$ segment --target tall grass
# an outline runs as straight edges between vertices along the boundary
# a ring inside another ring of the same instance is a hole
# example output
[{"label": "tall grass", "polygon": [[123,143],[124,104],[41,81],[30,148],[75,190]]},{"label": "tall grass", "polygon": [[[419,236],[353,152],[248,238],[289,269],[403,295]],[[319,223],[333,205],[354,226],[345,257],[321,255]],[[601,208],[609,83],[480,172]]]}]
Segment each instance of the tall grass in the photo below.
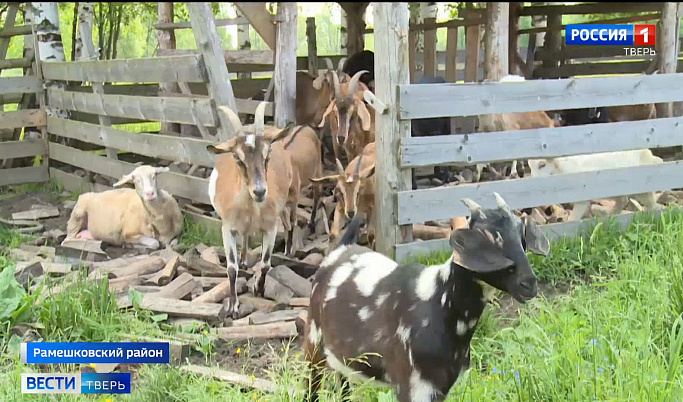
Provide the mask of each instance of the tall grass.
[{"label": "tall grass", "polygon": [[[568,292],[551,298],[541,296],[519,307],[518,315],[499,314],[496,304],[487,306],[473,339],[471,367],[451,391],[448,401],[576,401],[599,400],[624,401],[667,401],[683,400],[681,353],[683,349],[683,270],[681,266],[683,247],[683,212],[674,210],[665,212],[657,219],[646,217],[638,218],[624,233],[608,222],[597,226],[587,239],[568,239],[553,243],[549,257],[531,257],[534,268],[541,279],[550,284],[572,284]],[[149,315],[119,311],[106,289],[106,282],[85,281],[61,295],[38,303],[28,321],[47,340],[117,340],[125,333],[163,333],[162,327]],[[286,347],[267,372],[278,388],[274,394],[243,391],[214,380],[197,377],[170,367],[149,364],[135,373],[133,394],[112,399],[133,401],[282,400],[297,401],[303,398],[303,379],[307,372],[297,349]],[[0,359],[0,400],[99,400],[92,396],[29,396],[19,394],[20,372],[28,367],[18,362],[16,351],[7,348]],[[352,400],[387,401],[394,399],[392,391],[361,384],[352,387]],[[321,400],[339,400],[340,392],[333,377],[327,376]],[[200,240],[208,244],[218,240],[190,227],[185,242]],[[440,254],[422,258],[425,263],[443,262],[449,255]],[[0,231],[0,241],[15,245],[22,241]],[[13,263],[2,256],[0,269]],[[248,365],[247,353],[243,362]]]}]

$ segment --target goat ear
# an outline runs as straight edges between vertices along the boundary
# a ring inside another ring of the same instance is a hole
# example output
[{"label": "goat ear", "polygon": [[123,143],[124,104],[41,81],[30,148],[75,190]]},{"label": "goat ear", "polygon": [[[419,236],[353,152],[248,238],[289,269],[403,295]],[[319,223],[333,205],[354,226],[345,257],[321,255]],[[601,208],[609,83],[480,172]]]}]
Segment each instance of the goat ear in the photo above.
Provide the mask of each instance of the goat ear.
[{"label": "goat ear", "polygon": [[357,99],[356,102],[357,110],[359,117],[361,121],[361,126],[364,131],[369,131],[371,126],[371,118],[370,113],[362,100]]},{"label": "goat ear", "polygon": [[283,129],[268,141],[271,143],[281,140],[287,137],[295,126],[294,123],[291,123]]},{"label": "goat ear", "polygon": [[454,252],[453,254],[455,263],[471,271],[479,273],[489,273],[503,270],[514,265],[513,261],[504,257],[503,253],[502,244],[494,238],[492,233],[478,229],[472,229],[464,228],[453,231],[449,240],[450,245]]},{"label": "goat ear", "polygon": [[375,171],[375,166],[377,166],[373,164],[373,165],[369,167],[364,169],[360,174],[360,177],[364,179],[366,179],[374,175]]},{"label": "goat ear", "polygon": [[333,182],[337,181],[340,177],[339,175],[328,175],[330,176],[326,176],[318,178],[309,178],[310,181],[314,183]]},{"label": "goat ear", "polygon": [[336,104],[334,100],[333,99],[327,107],[324,113],[318,126],[320,128],[324,127],[326,118],[333,110],[333,109]]},{"label": "goat ear", "polygon": [[118,187],[124,184],[133,182],[134,178],[133,174],[132,172],[128,174],[123,176],[119,181],[113,184],[113,187]]},{"label": "goat ear", "polygon": [[550,249],[550,245],[548,240],[538,227],[533,219],[529,216],[523,216],[522,220],[524,224],[524,233],[527,249],[538,255],[548,256]]},{"label": "goat ear", "polygon": [[235,141],[237,137],[236,137],[227,141],[214,146],[215,145],[208,145],[206,149],[211,153],[216,154],[228,153],[233,151],[235,146]]}]

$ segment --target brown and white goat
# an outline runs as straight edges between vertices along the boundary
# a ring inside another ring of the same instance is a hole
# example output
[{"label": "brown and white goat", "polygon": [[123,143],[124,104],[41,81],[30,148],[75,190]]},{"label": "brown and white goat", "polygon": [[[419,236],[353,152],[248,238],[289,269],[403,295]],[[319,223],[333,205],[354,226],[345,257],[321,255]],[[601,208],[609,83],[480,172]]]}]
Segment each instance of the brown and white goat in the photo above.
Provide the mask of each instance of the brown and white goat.
[{"label": "brown and white goat", "polygon": [[[493,114],[481,115],[478,116],[479,126],[477,131],[481,132],[511,131],[544,128],[552,128],[556,126],[555,120],[551,119],[545,111],[535,111],[531,112]],[[525,82],[524,77],[513,75],[508,75],[501,78],[500,82]],[[479,181],[483,169],[486,164],[479,164],[476,166],[477,170],[475,181]],[[517,161],[513,160],[510,175],[512,177],[518,177],[517,168]]]},{"label": "brown and white goat", "polygon": [[400,265],[383,255],[354,244],[361,218],[355,217],[336,248],[322,262],[314,277],[307,322],[305,326],[303,350],[312,370],[308,385],[310,399],[316,400],[324,364],[344,375],[349,381],[370,379],[394,385],[399,402],[443,400],[461,374],[468,368],[470,359],[470,342],[486,303],[494,288],[507,292],[522,304],[537,295],[537,281],[525,251],[547,255],[550,245],[531,218],[517,218],[498,194],[494,193],[497,201],[497,208],[483,209],[471,199],[462,200],[472,212],[468,227],[455,230],[449,237],[453,255],[445,264],[427,266],[418,264]]},{"label": "brown and white goat", "polygon": [[376,185],[375,172],[375,143],[373,142],[365,146],[362,153],[353,159],[345,170],[339,159],[336,160],[337,174],[310,180],[314,182],[336,182],[335,195],[337,202],[335,206],[333,222],[330,232],[330,239],[332,243],[339,237],[342,228],[347,219],[351,219],[358,213],[368,221],[368,239],[371,245],[374,234],[374,218]]},{"label": "brown and white goat", "polygon": [[156,175],[161,172],[167,172],[169,168],[144,165],[138,167],[114,184],[114,188],[127,183],[134,183],[135,189],[126,188],[114,189],[98,193],[92,192],[84,193],[80,195],[67,223],[67,237],[100,240],[116,245],[131,244],[138,244],[157,249],[161,244],[169,244],[177,238],[182,230],[183,218],[177,202],[170,194],[157,186]]},{"label": "brown and white goat", "polygon": [[[348,162],[360,154],[366,145],[375,141],[375,111],[373,107],[365,103],[364,98],[367,91],[368,96],[375,97],[360,80],[361,75],[368,72],[364,70],[356,73],[348,83],[340,83],[339,77],[333,75],[334,97],[323,114],[323,121],[319,122],[319,127],[323,127],[328,122],[333,140],[333,148],[336,159],[341,159],[341,149],[343,146]],[[329,117],[328,121],[324,120]]]},{"label": "brown and white goat", "polygon": [[[256,109],[253,131],[246,133],[237,115],[227,107],[219,107],[219,110],[227,115],[237,134],[234,138],[215,146],[209,145],[206,149],[217,155],[215,167],[209,179],[208,191],[211,203],[222,222],[222,238],[227,260],[228,275],[231,286],[228,311],[236,319],[238,312],[238,303],[235,284],[239,265],[246,261],[249,235],[262,234],[262,253],[261,260],[254,269],[257,277],[255,293],[262,293],[266,274],[270,267],[273,248],[276,240],[278,219],[286,214],[285,209],[289,210],[289,217],[295,220],[299,189],[298,176],[294,175],[291,159],[279,137],[269,138],[264,137],[264,115],[266,103],[262,101]],[[289,220],[282,220],[288,234],[290,248],[294,228]],[[237,237],[241,237],[242,251],[238,258],[237,249]]]},{"label": "brown and white goat", "polygon": [[654,104],[640,104],[638,105],[630,105],[612,106],[608,108],[609,120],[610,122],[633,121],[655,119],[656,117],[656,109]]}]

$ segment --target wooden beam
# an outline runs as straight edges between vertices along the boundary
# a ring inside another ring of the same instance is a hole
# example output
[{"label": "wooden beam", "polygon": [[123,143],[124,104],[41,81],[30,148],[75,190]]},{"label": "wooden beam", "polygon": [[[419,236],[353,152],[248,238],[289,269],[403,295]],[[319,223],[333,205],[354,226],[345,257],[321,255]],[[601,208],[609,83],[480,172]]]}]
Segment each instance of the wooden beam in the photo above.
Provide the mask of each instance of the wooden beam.
[{"label": "wooden beam", "polygon": [[[176,39],[174,30],[158,30],[157,35],[158,49],[176,49]],[[174,6],[172,2],[157,2],[158,20],[159,24],[169,23],[173,23],[174,13]],[[168,83],[160,83],[159,87],[161,95],[168,93],[178,93],[180,90],[177,83],[172,82]],[[161,132],[173,132],[180,133],[180,125],[176,123],[167,123],[165,122],[161,124]]]},{"label": "wooden beam", "polygon": [[554,110],[593,107],[640,104],[662,102],[683,101],[683,92],[678,90],[683,74],[657,74],[649,75],[548,80],[533,80],[522,83],[501,83],[400,85],[400,119],[416,119],[455,116],[469,116],[496,113],[515,113],[542,110]]},{"label": "wooden beam", "polygon": [[[44,126],[46,123],[46,115],[45,110],[35,109],[22,109],[24,110],[19,110],[7,112],[0,111],[0,129],[10,129],[26,127],[33,127]],[[2,143],[3,148],[7,143]]]},{"label": "wooden beam", "polygon": [[[190,21],[181,21],[179,22],[160,22],[154,25],[154,28],[158,30],[169,30],[184,29],[188,29],[192,28]],[[227,26],[236,25],[249,24],[249,22],[246,18],[242,17],[238,17],[236,18],[220,19],[216,19],[215,22],[216,26]]]},{"label": "wooden beam", "polygon": [[[215,103],[216,107],[225,106],[236,112],[237,108],[228,70],[223,58],[221,40],[217,32],[213,14],[207,2],[193,3],[187,2],[187,6],[197,46],[203,56],[204,61],[208,75],[209,85],[209,91]],[[227,117],[224,113],[218,113],[220,124],[218,136],[222,142],[234,136],[235,132]]]},{"label": "wooden beam", "polygon": [[504,198],[511,209],[516,209],[589,200],[664,190],[683,187],[683,163],[678,161],[576,173],[468,184],[430,189],[399,192],[398,197],[399,210],[398,219],[399,224],[409,224],[469,215],[469,210],[459,201],[467,196],[485,208],[495,208],[495,200],[491,192],[497,192]]},{"label": "wooden beam", "polygon": [[415,168],[446,164],[471,164],[535,158],[551,158],[600,152],[614,152],[650,148],[669,147],[683,145],[683,117],[649,119],[648,120],[620,122],[511,131],[479,133],[469,136],[459,134],[408,138],[401,141],[400,154],[402,168]]},{"label": "wooden beam", "polygon": [[127,59],[57,62],[44,63],[43,67],[45,79],[50,80],[101,82],[183,82],[204,83],[206,79],[201,67],[201,56],[197,54],[179,56],[133,59]]},{"label": "wooden beam", "polygon": [[396,159],[399,141],[410,136],[410,122],[397,120],[396,116],[399,106],[396,85],[409,84],[409,70],[408,59],[409,13],[407,3],[374,3],[375,45],[376,95],[389,109],[388,113],[376,115],[376,131],[382,134],[377,137],[377,160],[376,165],[377,175],[383,179],[377,181],[376,204],[376,250],[393,259],[394,254],[394,245],[403,242],[405,238],[412,239],[412,228],[398,228],[397,223],[397,201],[395,191],[411,188],[411,170],[400,170]]},{"label": "wooden beam", "polygon": [[[545,49],[558,50],[562,48],[562,36],[560,30],[562,23],[562,13],[550,13],[547,18],[547,25],[550,29],[545,36],[543,48]],[[559,67],[564,63],[559,60],[544,60],[542,64],[543,68],[555,68]]]},{"label": "wooden beam", "polygon": [[490,80],[497,81],[508,73],[508,41],[509,19],[509,3],[496,2],[498,3],[490,2],[487,5],[487,23],[485,29],[485,78]]},{"label": "wooden beam", "polygon": [[2,146],[0,148],[0,159],[7,159],[18,158],[41,155],[47,155],[47,148],[44,141],[41,139],[29,139],[22,141],[10,141],[2,142]]},{"label": "wooden beam", "polygon": [[151,97],[120,95],[94,94],[76,92],[71,92],[55,89],[48,89],[48,96],[51,106],[100,115],[134,118],[145,120],[194,124],[192,109],[195,109],[197,120],[206,126],[216,127],[215,115],[211,107],[211,99],[205,98],[159,97]]},{"label": "wooden beam", "polygon": [[267,10],[265,2],[252,3],[244,2],[236,2],[238,3],[233,3],[238,9],[241,14],[246,17],[251,25],[259,34],[271,50],[276,50],[276,27],[274,23],[272,14]]},{"label": "wooden beam", "polygon": [[[677,55],[678,27],[677,21],[678,7],[678,3],[670,2],[666,2],[663,7],[660,25],[659,45],[657,50],[660,62],[659,73],[676,73],[678,61]],[[659,110],[665,111],[663,117],[669,117],[673,116],[672,104],[669,102],[659,106]]]},{"label": "wooden beam", "polygon": [[[481,29],[480,25],[471,25],[466,27],[466,50],[464,76],[464,82],[477,82],[478,80],[479,63],[480,57]],[[474,132],[476,122],[475,117],[467,117],[462,120],[461,126],[464,133],[469,133]],[[465,10],[464,17],[467,19],[471,19],[473,14],[470,10]]]},{"label": "wooden beam", "polygon": [[308,70],[311,75],[317,77],[318,73],[317,43],[316,30],[315,17],[308,17],[306,20],[306,31],[308,50]]},{"label": "wooden beam", "polygon": [[[436,46],[437,40],[436,33],[436,29],[425,29],[424,34],[424,65],[424,74],[430,76],[435,76],[437,69]],[[436,24],[436,13],[424,17],[424,24]],[[431,13],[437,7],[435,3],[432,2],[428,3],[421,3],[422,7]]]},{"label": "wooden beam", "polygon": [[[655,217],[661,214],[662,210],[659,211],[631,212],[613,216],[593,218],[577,221],[557,223],[544,225],[539,225],[540,231],[551,241],[559,239],[563,237],[589,236],[596,224],[612,219],[624,230],[625,230],[636,216],[650,215]],[[413,258],[430,254],[436,252],[450,250],[449,239],[435,239],[419,242],[397,245],[396,250],[396,260],[400,262],[405,262]]]},{"label": "wooden beam", "polygon": [[35,76],[25,76],[23,77],[0,77],[0,95],[13,94],[18,94],[37,93],[43,90],[43,81]]},{"label": "wooden beam", "polygon": [[[557,67],[551,67],[547,68],[541,67],[536,69],[534,73],[534,78],[563,78],[579,76],[613,74],[635,74],[642,73],[648,69],[653,62],[649,60],[647,61],[621,62],[586,63],[564,64]],[[683,61],[679,61],[677,71],[682,71]]]},{"label": "wooden beam", "polygon": [[445,74],[445,78],[447,82],[455,83],[457,78],[457,60],[458,32],[458,28],[448,28],[447,31],[446,57]]},{"label": "wooden beam", "polygon": [[518,75],[521,68],[518,63],[519,51],[519,35],[518,33],[520,21],[519,14],[524,4],[520,2],[514,2],[509,5],[508,54],[508,69],[509,74]]},{"label": "wooden beam", "polygon": [[296,79],[296,52],[297,42],[296,38],[297,26],[297,7],[296,3],[290,2],[280,2],[277,6],[278,19],[277,26],[277,36],[275,57],[274,88],[275,113],[274,120],[275,126],[282,128],[286,127],[290,123],[295,123]]},{"label": "wooden beam", "polygon": [[0,37],[6,38],[7,37],[12,38],[10,37],[25,35],[29,35],[33,32],[30,25],[21,25],[23,26],[6,27],[0,30]]},{"label": "wooden beam", "polygon": [[28,183],[36,183],[49,181],[49,177],[47,164],[43,164],[39,166],[4,169],[2,171],[2,175],[0,175],[0,187],[4,186]]}]

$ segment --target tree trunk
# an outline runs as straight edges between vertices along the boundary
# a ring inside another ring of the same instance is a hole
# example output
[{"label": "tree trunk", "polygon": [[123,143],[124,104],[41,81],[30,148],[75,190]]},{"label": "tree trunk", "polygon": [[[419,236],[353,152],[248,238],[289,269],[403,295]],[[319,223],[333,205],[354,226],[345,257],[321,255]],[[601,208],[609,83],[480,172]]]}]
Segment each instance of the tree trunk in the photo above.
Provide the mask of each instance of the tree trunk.
[{"label": "tree trunk", "polygon": [[105,43],[104,38],[105,31],[104,24],[105,26],[104,11],[104,3],[99,2],[98,13],[98,19],[97,23],[98,29],[98,54],[100,60],[104,60],[106,57],[104,50]]},{"label": "tree trunk", "polygon": [[[92,30],[94,17],[94,3],[88,2],[82,2],[79,7],[78,18],[79,22],[79,26],[83,26],[88,27]],[[78,30],[77,39],[78,43],[77,50],[77,56],[76,60],[81,60],[85,59],[84,54],[88,52],[83,52],[83,39],[80,32],[80,27]],[[95,56],[97,59],[99,55],[95,49]]]},{"label": "tree trunk", "polygon": [[[36,27],[36,31],[39,59],[42,61],[65,61],[64,51],[59,24],[58,2],[34,2],[29,4],[31,18]],[[47,107],[47,115],[63,118],[69,118],[68,113],[64,110]],[[46,81],[46,85],[50,88],[65,89],[66,85],[63,81]],[[70,140],[58,137],[58,141],[66,145],[70,145]]]},{"label": "tree trunk", "polygon": [[71,61],[75,61],[77,58],[77,52],[81,50],[78,47],[79,43],[77,26],[78,16],[79,2],[75,2],[73,11],[72,30],[72,36],[71,57]]},{"label": "tree trunk", "polygon": [[106,59],[111,59],[112,43],[113,43],[114,23],[115,18],[114,11],[114,4],[111,2],[107,2],[108,6],[109,22],[106,52]]},{"label": "tree trunk", "polygon": [[343,55],[348,55],[347,47],[348,39],[348,24],[346,12],[342,8],[341,12],[340,41],[340,55],[345,56]]},{"label": "tree trunk", "polygon": [[[424,30],[414,30],[415,39],[415,72],[423,71],[424,61]],[[424,21],[421,7],[421,3],[409,3],[410,11],[410,24],[422,24]]]},{"label": "tree trunk", "polygon": [[115,59],[117,56],[117,46],[120,35],[120,31],[122,20],[123,4],[119,3],[115,5],[117,9],[116,12],[116,19],[114,31],[113,40],[112,59]]}]

